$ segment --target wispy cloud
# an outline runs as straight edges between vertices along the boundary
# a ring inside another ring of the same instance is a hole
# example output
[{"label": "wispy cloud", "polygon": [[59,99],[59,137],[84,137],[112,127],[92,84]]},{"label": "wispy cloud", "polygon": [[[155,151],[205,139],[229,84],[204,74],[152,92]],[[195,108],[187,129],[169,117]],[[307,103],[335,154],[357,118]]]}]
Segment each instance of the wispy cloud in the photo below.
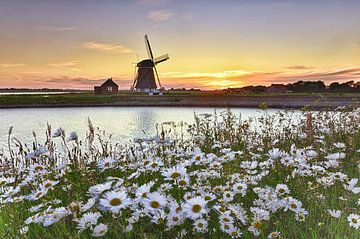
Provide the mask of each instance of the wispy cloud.
[{"label": "wispy cloud", "polygon": [[44,26],[42,27],[36,27],[36,30],[42,31],[53,32],[60,32],[73,31],[77,29],[76,27],[65,27],[49,26]]},{"label": "wispy cloud", "polygon": [[149,6],[157,5],[161,5],[171,2],[171,0],[138,0],[138,3],[145,5],[151,5]]},{"label": "wispy cloud", "polygon": [[21,67],[26,66],[26,64],[20,63],[14,63],[12,64],[0,64],[0,66],[6,68],[17,67]]},{"label": "wispy cloud", "polygon": [[170,19],[176,15],[175,12],[168,10],[161,10],[157,11],[152,11],[148,12],[148,13],[147,17],[153,21],[157,23],[165,21]]},{"label": "wispy cloud", "polygon": [[291,66],[285,68],[287,69],[298,70],[306,70],[313,69],[313,67],[301,65],[295,65]]},{"label": "wispy cloud", "polygon": [[81,71],[81,70],[75,67],[79,62],[80,64],[80,61],[69,61],[65,62],[51,63],[47,64],[48,66],[58,68],[62,68],[68,70],[79,72]]},{"label": "wispy cloud", "polygon": [[87,42],[82,45],[85,48],[98,51],[100,52],[115,53],[119,53],[121,54],[126,53],[130,53],[134,52],[130,49],[122,45],[118,44],[109,44],[90,41],[91,42]]}]

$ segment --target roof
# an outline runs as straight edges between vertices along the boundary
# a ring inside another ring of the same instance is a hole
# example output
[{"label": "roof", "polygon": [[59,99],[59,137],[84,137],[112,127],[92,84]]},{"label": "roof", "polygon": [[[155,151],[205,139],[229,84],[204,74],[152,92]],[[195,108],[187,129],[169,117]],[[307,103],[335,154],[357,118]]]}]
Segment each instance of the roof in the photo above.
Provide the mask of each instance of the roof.
[{"label": "roof", "polygon": [[118,88],[118,86],[112,79],[111,77],[110,79],[106,80],[101,86],[101,87],[106,86],[117,86]]}]

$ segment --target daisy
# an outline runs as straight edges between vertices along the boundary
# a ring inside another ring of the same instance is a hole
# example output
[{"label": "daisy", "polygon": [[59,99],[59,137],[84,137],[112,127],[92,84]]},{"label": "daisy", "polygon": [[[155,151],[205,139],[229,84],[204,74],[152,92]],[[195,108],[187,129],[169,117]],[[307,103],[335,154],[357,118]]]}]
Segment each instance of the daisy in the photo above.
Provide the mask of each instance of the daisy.
[{"label": "daisy", "polygon": [[201,217],[202,217],[202,215],[207,213],[206,204],[206,202],[202,197],[198,196],[193,198],[192,198],[187,201],[184,206],[184,211],[187,216],[188,217],[192,219],[197,219]]},{"label": "daisy", "polygon": [[327,211],[330,215],[331,217],[338,218],[341,216],[341,211],[340,210],[336,210],[332,209],[334,210],[327,210]]},{"label": "daisy", "polygon": [[92,236],[95,237],[99,237],[103,236],[107,233],[108,229],[108,226],[102,223],[94,227]]},{"label": "daisy", "polygon": [[242,195],[243,196],[247,195],[246,194],[247,186],[247,184],[243,182],[239,182],[241,183],[237,183],[232,186],[234,187],[232,187],[234,192]]},{"label": "daisy", "polygon": [[179,178],[184,177],[186,174],[186,168],[182,166],[178,165],[176,166],[171,168],[165,169],[164,170],[162,173],[162,174],[165,178],[165,180],[175,180]]},{"label": "daisy", "polygon": [[84,214],[80,220],[75,220],[79,222],[78,223],[77,228],[81,231],[86,230],[84,229],[90,228],[94,225],[96,225],[98,220],[101,216],[102,215],[98,212],[94,213],[93,212],[89,212]]},{"label": "daisy", "polygon": [[197,232],[202,233],[203,233],[207,232],[208,228],[208,222],[204,219],[200,218],[202,219],[198,219],[194,221],[193,226],[194,224],[194,228]]},{"label": "daisy", "polygon": [[277,188],[275,189],[278,194],[281,195],[287,194],[291,192],[290,191],[287,185],[283,184],[279,184],[275,187]]},{"label": "daisy", "polygon": [[165,207],[167,203],[167,199],[165,196],[158,192],[151,192],[153,193],[149,193],[147,198],[142,199],[142,201],[145,207],[148,211],[153,212],[157,210],[159,210]]},{"label": "daisy", "polygon": [[120,192],[114,191],[110,191],[105,193],[103,198],[99,201],[100,206],[106,210],[116,214],[119,213],[120,210],[125,208],[129,206],[132,202],[127,196],[127,193],[123,191],[118,191]]},{"label": "daisy", "polygon": [[350,227],[355,227],[353,228],[358,229],[360,226],[360,216],[356,214],[350,214],[347,218],[347,219],[349,223]]},{"label": "daisy", "polygon": [[290,197],[291,198],[288,198],[287,204],[285,206],[285,211],[287,211],[289,209],[294,212],[299,212],[301,208],[302,204],[302,202],[294,198]]},{"label": "daisy", "polygon": [[271,232],[268,236],[267,238],[269,239],[278,238],[280,237],[281,233],[277,231],[273,231],[275,232]]},{"label": "daisy", "polygon": [[88,190],[89,195],[93,197],[97,197],[102,193],[105,191],[110,189],[112,185],[112,182],[107,182],[103,184],[98,184],[90,187]]},{"label": "daisy", "polygon": [[111,157],[107,157],[101,160],[99,160],[97,165],[98,169],[100,169],[101,172],[105,171],[105,170],[110,168],[114,166],[115,160]]},{"label": "daisy", "polygon": [[78,134],[77,136],[76,132],[72,131],[69,136],[68,139],[70,141],[74,141],[78,140]]}]

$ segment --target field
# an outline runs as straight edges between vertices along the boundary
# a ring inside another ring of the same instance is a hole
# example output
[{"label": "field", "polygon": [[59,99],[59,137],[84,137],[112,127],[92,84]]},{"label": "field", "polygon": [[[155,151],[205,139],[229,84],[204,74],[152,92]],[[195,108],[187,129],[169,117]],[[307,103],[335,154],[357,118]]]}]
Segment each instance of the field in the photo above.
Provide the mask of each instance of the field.
[{"label": "field", "polygon": [[92,237],[117,238],[318,238],[360,238],[360,206],[358,181],[360,168],[360,109],[339,108],[335,111],[303,112],[301,117],[295,117],[291,111],[271,117],[264,112],[264,117],[254,120],[244,121],[229,112],[223,112],[218,115],[195,115],[197,122],[193,125],[163,124],[157,136],[125,145],[110,143],[108,134],[97,132],[89,120],[89,130],[85,139],[79,139],[76,133],[48,127],[46,142],[38,142],[35,134],[33,145],[24,145],[12,136],[11,127],[9,131],[9,147],[0,153],[0,237],[5,238],[86,238]]},{"label": "field", "polygon": [[358,107],[360,100],[360,95],[347,93],[341,94],[248,94],[244,95],[238,94],[226,94],[213,92],[181,91],[173,91],[167,92],[162,96],[150,96],[144,93],[137,93],[126,91],[122,91],[117,94],[111,95],[95,95],[91,92],[46,95],[42,94],[24,95],[0,95],[0,108],[37,107],[70,107],[93,106],[174,106],[207,107],[257,107],[260,105],[265,105],[272,108],[302,108],[305,106],[310,106],[315,109],[320,109],[326,107],[335,108],[335,107],[351,105]]}]

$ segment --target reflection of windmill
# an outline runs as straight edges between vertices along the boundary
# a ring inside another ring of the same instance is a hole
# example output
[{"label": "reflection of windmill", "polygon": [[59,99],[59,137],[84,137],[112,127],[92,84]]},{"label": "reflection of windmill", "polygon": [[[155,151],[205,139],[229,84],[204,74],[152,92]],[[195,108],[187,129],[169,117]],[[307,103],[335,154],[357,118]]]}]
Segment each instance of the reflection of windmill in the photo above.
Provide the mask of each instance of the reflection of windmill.
[{"label": "reflection of windmill", "polygon": [[[137,71],[135,77],[134,84],[133,82],[132,90],[140,92],[155,92],[159,87],[161,90],[161,85],[158,74],[156,69],[156,65],[160,63],[169,59],[169,55],[167,54],[154,58],[150,45],[147,35],[144,36],[145,42],[145,43],[149,58],[141,61],[137,63],[136,68],[137,66]],[[155,73],[158,82],[158,86],[157,86],[155,78]]]}]

